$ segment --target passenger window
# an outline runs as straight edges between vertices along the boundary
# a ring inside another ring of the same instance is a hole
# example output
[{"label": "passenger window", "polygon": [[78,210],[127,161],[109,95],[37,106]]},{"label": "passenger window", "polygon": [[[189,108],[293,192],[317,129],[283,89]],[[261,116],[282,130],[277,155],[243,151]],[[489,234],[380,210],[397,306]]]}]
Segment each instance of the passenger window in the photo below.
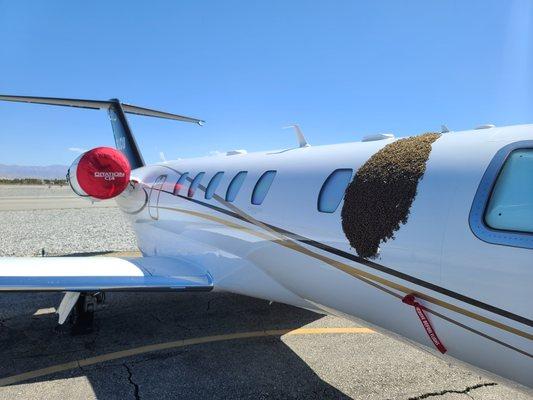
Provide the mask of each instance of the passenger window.
[{"label": "passenger window", "polygon": [[321,212],[332,213],[336,210],[343,198],[346,189],[352,177],[352,169],[338,169],[331,173],[328,177],[321,188],[318,199],[318,210]]},{"label": "passenger window", "polygon": [[239,171],[241,172],[237,173],[230,183],[226,193],[226,201],[230,202],[234,201],[242,185],[247,174],[247,172],[245,171]]},{"label": "passenger window", "polygon": [[490,228],[501,230],[533,233],[533,181],[532,177],[533,165],[533,149],[519,149],[511,152],[506,161],[498,177],[493,189],[492,194],[485,212],[485,222]]},{"label": "passenger window", "polygon": [[201,180],[205,174],[204,172],[199,172],[201,173],[198,173],[191,183],[188,192],[188,197],[193,197],[196,190]]},{"label": "passenger window", "polygon": [[209,183],[206,190],[205,194],[205,198],[210,200],[213,196],[223,176],[224,172],[217,172],[212,178]]},{"label": "passenger window", "polygon": [[276,171],[270,170],[264,173],[259,179],[256,184],[253,191],[251,200],[252,204],[256,205],[260,205],[264,200],[268,192],[276,174]]},{"label": "passenger window", "polygon": [[174,189],[174,195],[178,195],[180,191],[183,187],[186,181],[189,174],[187,173],[189,172],[186,172],[182,174],[176,183]]}]

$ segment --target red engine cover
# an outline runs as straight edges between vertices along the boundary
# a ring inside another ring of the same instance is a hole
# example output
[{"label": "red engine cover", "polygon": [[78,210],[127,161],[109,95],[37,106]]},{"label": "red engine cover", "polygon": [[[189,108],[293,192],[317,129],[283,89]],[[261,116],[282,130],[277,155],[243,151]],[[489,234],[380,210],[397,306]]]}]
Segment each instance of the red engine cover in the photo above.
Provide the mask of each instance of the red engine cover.
[{"label": "red engine cover", "polygon": [[120,194],[127,186],[130,179],[130,174],[131,170],[129,162],[123,153],[113,148],[105,147],[99,147],[91,150],[82,155],[78,163],[76,170],[76,178],[79,185],[87,195],[99,199],[110,199]]}]

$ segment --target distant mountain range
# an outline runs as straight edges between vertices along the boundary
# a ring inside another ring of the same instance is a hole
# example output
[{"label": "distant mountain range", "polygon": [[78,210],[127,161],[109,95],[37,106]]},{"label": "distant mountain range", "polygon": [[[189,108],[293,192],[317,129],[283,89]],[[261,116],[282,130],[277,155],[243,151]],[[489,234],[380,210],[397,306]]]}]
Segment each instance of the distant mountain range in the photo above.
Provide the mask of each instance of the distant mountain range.
[{"label": "distant mountain range", "polygon": [[0,164],[0,178],[7,178],[11,179],[16,178],[26,178],[49,179],[64,179],[68,170],[68,166],[62,165],[36,166],[28,166],[10,165]]}]

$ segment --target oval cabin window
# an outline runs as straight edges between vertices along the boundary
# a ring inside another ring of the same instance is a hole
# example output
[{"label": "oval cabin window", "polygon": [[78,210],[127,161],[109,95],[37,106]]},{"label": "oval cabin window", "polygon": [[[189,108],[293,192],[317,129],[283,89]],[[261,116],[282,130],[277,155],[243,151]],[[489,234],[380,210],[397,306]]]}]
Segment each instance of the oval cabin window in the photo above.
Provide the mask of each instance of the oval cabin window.
[{"label": "oval cabin window", "polygon": [[320,212],[331,213],[335,212],[342,200],[346,189],[351,180],[353,169],[337,169],[329,175],[323,185],[319,194],[317,207]]},{"label": "oval cabin window", "polygon": [[183,187],[187,179],[188,175],[188,173],[186,172],[182,174],[176,183],[174,189],[174,195],[178,195],[180,191]]},{"label": "oval cabin window", "polygon": [[262,204],[271,186],[276,174],[276,171],[271,170],[265,172],[259,179],[253,190],[251,202],[255,205],[259,205]]},{"label": "oval cabin window", "polygon": [[220,171],[215,174],[210,181],[208,185],[205,193],[205,197],[206,199],[210,199],[214,196],[215,192],[221,181],[223,177],[224,172]]},{"label": "oval cabin window", "polygon": [[239,171],[241,172],[237,173],[230,183],[226,193],[226,201],[230,202],[234,201],[242,185],[247,174],[247,172],[245,171]]},{"label": "oval cabin window", "polygon": [[199,173],[198,173],[191,183],[188,192],[188,197],[193,197],[195,192],[199,185],[202,179],[205,174],[205,172],[201,172]]}]

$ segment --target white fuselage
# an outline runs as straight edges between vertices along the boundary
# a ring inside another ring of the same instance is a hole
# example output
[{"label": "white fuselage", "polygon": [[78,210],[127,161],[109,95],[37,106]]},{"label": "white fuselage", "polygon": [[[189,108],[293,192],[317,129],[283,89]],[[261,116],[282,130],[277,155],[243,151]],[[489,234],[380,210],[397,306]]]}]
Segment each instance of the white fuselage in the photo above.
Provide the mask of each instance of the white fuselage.
[{"label": "white fuselage", "polygon": [[[342,204],[332,213],[318,212],[317,199],[325,179],[336,169],[349,168],[355,173],[370,156],[395,139],[300,148],[278,151],[216,156],[167,162],[134,170],[131,175],[140,183],[118,197],[118,202],[131,218],[142,254],[183,258],[208,270],[217,289],[290,304],[324,313],[340,314],[362,319],[373,325],[428,346],[432,345],[413,308],[400,300],[411,292],[428,310],[429,319],[450,355],[505,377],[533,386],[532,330],[527,321],[532,319],[533,249],[487,243],[475,236],[469,224],[469,216],[479,183],[496,152],[509,143],[533,139],[533,124],[512,127],[447,133],[434,142],[425,173],[421,181],[406,224],[402,225],[393,239],[381,244],[378,257],[371,260],[361,259],[350,245],[342,229],[340,216]],[[262,205],[251,204],[252,191],[259,177],[270,169],[277,173]],[[190,179],[176,195],[173,187],[185,171],[191,179],[201,172],[206,172],[193,198],[187,196]],[[224,198],[230,181],[240,170],[249,172],[234,201],[226,202]],[[205,187],[219,170],[225,172],[213,198],[205,199]]]}]

